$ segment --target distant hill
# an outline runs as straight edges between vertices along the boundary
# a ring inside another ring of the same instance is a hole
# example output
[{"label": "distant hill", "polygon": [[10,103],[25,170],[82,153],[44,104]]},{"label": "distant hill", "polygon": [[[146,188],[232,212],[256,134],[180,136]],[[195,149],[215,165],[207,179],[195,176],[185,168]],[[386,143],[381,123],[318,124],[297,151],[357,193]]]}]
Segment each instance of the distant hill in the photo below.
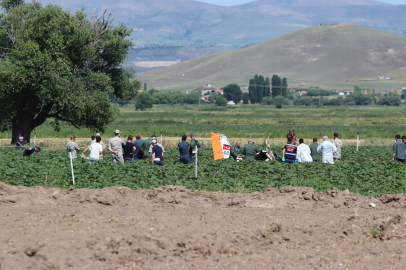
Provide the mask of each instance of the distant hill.
[{"label": "distant hill", "polygon": [[57,3],[73,11],[84,6],[88,11],[106,9],[115,10],[114,17],[117,21],[121,21],[134,30],[133,39],[139,44],[157,43],[176,44],[182,43],[193,44],[227,44],[235,46],[239,46],[261,42],[301,28],[319,24],[344,23],[351,23],[399,34],[406,33],[406,5],[393,5],[371,0],[259,0],[243,5],[228,7],[224,7],[191,0],[89,0],[85,1],[73,0],[66,1],[50,0],[41,0],[45,5],[49,2]]},{"label": "distant hill", "polygon": [[297,30],[274,39],[243,49],[200,57],[171,66],[139,74],[138,78],[149,86],[161,89],[185,89],[210,84],[220,87],[230,83],[247,84],[249,78],[258,73],[267,76],[277,74],[288,78],[290,85],[303,85],[337,83],[356,78],[386,74],[392,71],[398,74],[406,69],[406,36],[399,35],[355,25],[345,24],[337,24],[335,25],[319,25]]}]

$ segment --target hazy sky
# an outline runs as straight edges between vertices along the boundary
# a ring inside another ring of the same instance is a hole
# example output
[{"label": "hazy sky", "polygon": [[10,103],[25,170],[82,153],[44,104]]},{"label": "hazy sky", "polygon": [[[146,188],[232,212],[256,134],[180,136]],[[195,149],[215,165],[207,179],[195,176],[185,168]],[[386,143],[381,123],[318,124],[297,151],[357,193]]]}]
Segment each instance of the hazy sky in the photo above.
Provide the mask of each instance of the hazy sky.
[{"label": "hazy sky", "polygon": [[[220,5],[228,6],[241,4],[250,2],[253,0],[198,0],[198,1],[210,3]],[[406,4],[406,0],[379,0],[377,1],[384,2],[394,4]]]}]

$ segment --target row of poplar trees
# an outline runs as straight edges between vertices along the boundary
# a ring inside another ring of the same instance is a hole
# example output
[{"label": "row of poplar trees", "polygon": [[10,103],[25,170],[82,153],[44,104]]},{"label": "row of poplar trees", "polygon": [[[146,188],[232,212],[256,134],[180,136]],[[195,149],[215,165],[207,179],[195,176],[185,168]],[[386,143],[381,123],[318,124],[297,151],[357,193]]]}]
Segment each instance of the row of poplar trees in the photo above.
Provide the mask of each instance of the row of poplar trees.
[{"label": "row of poplar trees", "polygon": [[254,78],[250,79],[249,84],[249,97],[251,103],[261,103],[263,98],[272,96],[272,98],[279,96],[287,97],[287,92],[288,87],[287,78],[282,79],[277,75],[273,75],[271,80],[267,77],[265,78],[261,75],[255,75]]}]

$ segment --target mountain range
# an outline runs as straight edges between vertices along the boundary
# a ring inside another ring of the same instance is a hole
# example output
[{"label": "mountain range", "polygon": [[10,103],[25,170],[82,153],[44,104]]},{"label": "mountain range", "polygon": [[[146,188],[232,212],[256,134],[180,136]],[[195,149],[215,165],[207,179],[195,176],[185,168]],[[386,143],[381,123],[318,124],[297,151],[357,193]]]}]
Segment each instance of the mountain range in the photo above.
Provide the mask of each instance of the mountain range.
[{"label": "mountain range", "polygon": [[[138,45],[155,43],[156,44],[226,44],[234,46],[241,46],[258,43],[298,29],[320,24],[345,23],[350,23],[399,34],[406,34],[406,5],[393,5],[371,0],[257,0],[246,4],[235,6],[221,6],[190,0],[92,0],[84,1],[74,0],[59,2],[55,0],[53,2],[73,11],[83,7],[89,12],[93,10],[99,11],[103,8],[114,11],[113,17],[134,30],[132,38]],[[42,0],[43,4],[47,4],[47,0]]]},{"label": "mountain range", "polygon": [[[150,87],[169,90],[184,89],[210,84],[221,87],[234,82],[244,86],[256,74],[271,77],[274,73],[287,78],[291,86],[318,86],[349,82],[354,85],[350,80],[376,80],[377,76],[382,75],[398,76],[404,79],[406,67],[406,36],[386,32],[351,24],[335,24],[331,25],[318,25],[297,30],[259,44],[242,49],[199,57],[171,66],[138,74],[137,78]],[[387,86],[375,81],[373,88],[378,88]],[[396,85],[400,87],[406,85]]]}]

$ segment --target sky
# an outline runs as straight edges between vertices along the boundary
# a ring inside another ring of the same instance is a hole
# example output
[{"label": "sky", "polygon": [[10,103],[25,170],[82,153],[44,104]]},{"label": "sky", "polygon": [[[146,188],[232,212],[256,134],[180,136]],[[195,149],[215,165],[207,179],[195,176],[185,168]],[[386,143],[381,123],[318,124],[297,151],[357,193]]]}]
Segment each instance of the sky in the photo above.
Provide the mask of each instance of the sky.
[{"label": "sky", "polygon": [[[251,0],[198,0],[198,1],[210,3],[225,6],[229,6],[247,3],[253,1]],[[379,0],[377,1],[393,4],[406,4],[406,0]]]}]

